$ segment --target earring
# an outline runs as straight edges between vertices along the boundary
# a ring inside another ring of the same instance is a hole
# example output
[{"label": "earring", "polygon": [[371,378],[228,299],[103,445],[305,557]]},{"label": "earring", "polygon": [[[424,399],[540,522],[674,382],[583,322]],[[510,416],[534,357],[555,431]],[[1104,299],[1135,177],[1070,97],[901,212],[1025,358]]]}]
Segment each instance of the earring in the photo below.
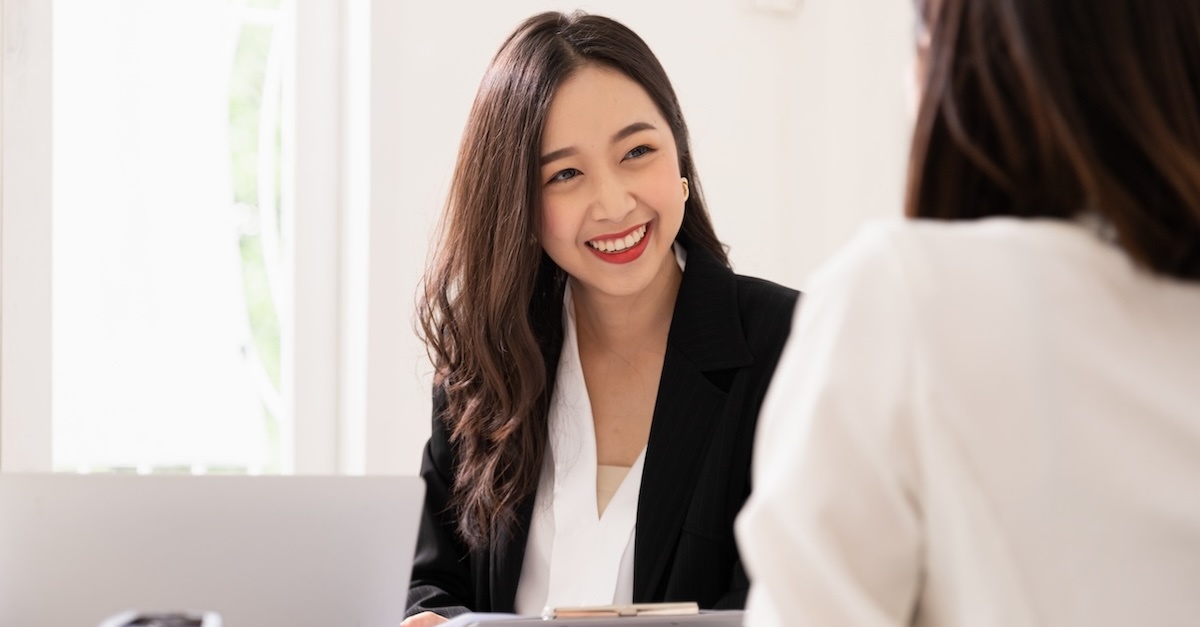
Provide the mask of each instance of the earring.
[{"label": "earring", "polygon": [[690,192],[689,183],[687,177],[681,177],[681,181],[682,185],[684,200],[688,200],[690,196]]}]

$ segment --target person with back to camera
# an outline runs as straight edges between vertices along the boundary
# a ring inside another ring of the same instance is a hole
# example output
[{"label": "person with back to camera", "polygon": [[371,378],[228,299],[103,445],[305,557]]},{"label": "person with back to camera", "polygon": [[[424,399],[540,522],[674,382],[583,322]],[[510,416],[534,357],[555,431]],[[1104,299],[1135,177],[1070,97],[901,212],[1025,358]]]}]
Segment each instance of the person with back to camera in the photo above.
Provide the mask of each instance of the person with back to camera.
[{"label": "person with back to camera", "polygon": [[871,226],[823,267],[811,284],[763,412],[754,467],[755,490],[737,524],[739,544],[753,581],[745,620],[756,627],[815,625],[862,626],[1179,626],[1200,624],[1200,5],[1188,0],[933,0],[928,50],[922,53],[924,84],[911,154],[906,220]]},{"label": "person with back to camera", "polygon": [[539,614],[544,607],[661,601],[695,601],[703,608],[742,608],[748,584],[733,538],[733,519],[750,492],[749,465],[758,409],[789,329],[799,293],[768,282],[733,274],[706,212],[679,103],[661,66],[642,39],[621,24],[598,15],[544,13],[524,21],[501,47],[482,80],[464,134],[435,259],[418,313],[435,368],[433,432],[421,463],[427,494],[409,593],[408,627],[437,624],[466,611]]}]

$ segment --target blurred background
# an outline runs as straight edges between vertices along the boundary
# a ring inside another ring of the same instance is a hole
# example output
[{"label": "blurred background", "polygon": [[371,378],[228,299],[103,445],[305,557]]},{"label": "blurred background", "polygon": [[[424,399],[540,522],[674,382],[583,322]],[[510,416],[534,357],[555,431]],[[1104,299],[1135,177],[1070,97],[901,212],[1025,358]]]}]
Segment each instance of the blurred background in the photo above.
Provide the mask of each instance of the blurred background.
[{"label": "blurred background", "polygon": [[0,470],[163,473],[414,474],[429,430],[431,367],[413,329],[414,300],[447,190],[459,139],[479,80],[496,49],[521,20],[541,10],[584,10],[621,20],[642,36],[661,59],[679,95],[693,138],[694,155],[718,234],[729,247],[735,270],[802,289],[814,268],[869,218],[900,215],[912,100],[913,15],[909,0],[612,0],[601,2],[446,0],[0,0],[3,50],[0,149]]}]

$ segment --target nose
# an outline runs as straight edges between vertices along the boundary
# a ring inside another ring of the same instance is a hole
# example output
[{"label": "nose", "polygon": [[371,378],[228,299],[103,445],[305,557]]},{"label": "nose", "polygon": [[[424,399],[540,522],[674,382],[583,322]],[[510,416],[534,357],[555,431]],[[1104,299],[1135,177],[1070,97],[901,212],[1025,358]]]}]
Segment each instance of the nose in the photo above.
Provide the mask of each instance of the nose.
[{"label": "nose", "polygon": [[629,186],[621,177],[612,173],[605,173],[592,178],[594,193],[591,205],[591,212],[592,218],[598,221],[609,221],[619,223],[636,207],[636,199]]}]

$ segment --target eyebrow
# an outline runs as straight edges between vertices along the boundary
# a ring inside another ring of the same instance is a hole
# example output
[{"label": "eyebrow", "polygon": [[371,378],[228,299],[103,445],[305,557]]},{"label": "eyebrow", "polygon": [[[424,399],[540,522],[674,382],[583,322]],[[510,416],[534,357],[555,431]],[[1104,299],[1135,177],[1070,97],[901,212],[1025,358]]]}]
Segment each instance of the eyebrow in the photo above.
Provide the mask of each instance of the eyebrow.
[{"label": "eyebrow", "polygon": [[[636,133],[646,130],[656,130],[655,126],[647,122],[638,122],[632,123],[613,134],[610,143],[616,143]],[[577,154],[578,150],[573,147],[568,147],[549,152],[541,157],[540,162],[542,166],[559,159]]]}]

